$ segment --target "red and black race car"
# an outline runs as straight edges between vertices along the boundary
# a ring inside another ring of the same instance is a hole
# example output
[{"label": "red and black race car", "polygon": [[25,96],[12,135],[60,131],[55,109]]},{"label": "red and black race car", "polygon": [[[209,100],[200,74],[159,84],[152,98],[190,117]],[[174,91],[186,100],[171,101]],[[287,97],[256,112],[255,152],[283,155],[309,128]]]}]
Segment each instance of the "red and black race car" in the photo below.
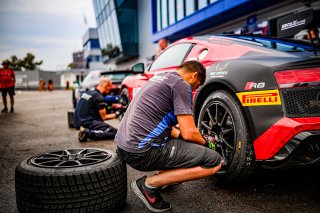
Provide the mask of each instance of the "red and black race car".
[{"label": "red and black race car", "polygon": [[178,41],[169,46],[149,67],[145,72],[143,63],[133,66],[133,71],[142,73],[139,75],[126,77],[122,84],[122,96],[130,101],[144,84],[153,76],[162,72],[175,71],[182,62],[190,60],[199,60],[207,69],[207,78],[205,84],[193,92],[194,112],[194,117],[198,128],[203,135],[209,135],[215,138],[216,150],[225,158],[225,164],[218,175],[226,181],[241,180],[249,176],[258,161],[269,168],[320,165],[320,57],[316,56],[320,50],[319,43],[291,39],[282,39],[273,37],[246,35],[210,35],[206,36],[190,37]]}]

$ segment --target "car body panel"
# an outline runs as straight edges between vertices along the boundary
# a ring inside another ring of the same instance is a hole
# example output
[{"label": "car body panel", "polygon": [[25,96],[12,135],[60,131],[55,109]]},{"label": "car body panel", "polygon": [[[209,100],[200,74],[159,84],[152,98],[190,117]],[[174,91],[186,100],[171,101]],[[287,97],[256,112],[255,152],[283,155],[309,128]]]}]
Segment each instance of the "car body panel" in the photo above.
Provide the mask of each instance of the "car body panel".
[{"label": "car body panel", "polygon": [[271,158],[292,138],[296,135],[302,132],[306,131],[319,130],[320,128],[320,117],[300,118],[290,118],[284,117],[278,121],[262,134],[254,141],[254,147],[256,155],[256,160],[266,160]]}]

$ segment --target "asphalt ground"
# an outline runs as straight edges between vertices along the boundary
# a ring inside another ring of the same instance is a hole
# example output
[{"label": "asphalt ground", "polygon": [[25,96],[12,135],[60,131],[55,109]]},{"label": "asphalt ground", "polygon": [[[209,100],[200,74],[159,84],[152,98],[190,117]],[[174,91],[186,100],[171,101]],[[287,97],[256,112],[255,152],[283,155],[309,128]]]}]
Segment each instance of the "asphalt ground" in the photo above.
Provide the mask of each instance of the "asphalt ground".
[{"label": "asphalt ground", "polygon": [[[162,192],[163,197],[172,204],[172,208],[169,212],[251,212],[320,212],[320,176],[319,168],[300,170],[296,169],[271,171],[267,170],[259,170],[249,181],[236,185],[219,185],[214,177],[188,182],[174,186]],[[60,149],[84,147],[92,147],[115,150],[114,141],[104,141],[79,143],[77,139],[77,130],[68,128],[67,121],[67,111],[72,108],[71,101],[71,91],[40,92],[36,91],[16,91],[15,113],[0,114],[0,163],[1,167],[0,178],[0,212],[17,212],[15,199],[14,172],[16,165],[23,160],[37,154]],[[143,203],[134,195],[129,186],[130,181],[151,173],[145,173],[134,170],[128,166],[128,194],[126,204],[119,212],[149,212]],[[116,128],[119,123],[115,120],[110,122]],[[2,101],[0,105],[2,110]]]}]

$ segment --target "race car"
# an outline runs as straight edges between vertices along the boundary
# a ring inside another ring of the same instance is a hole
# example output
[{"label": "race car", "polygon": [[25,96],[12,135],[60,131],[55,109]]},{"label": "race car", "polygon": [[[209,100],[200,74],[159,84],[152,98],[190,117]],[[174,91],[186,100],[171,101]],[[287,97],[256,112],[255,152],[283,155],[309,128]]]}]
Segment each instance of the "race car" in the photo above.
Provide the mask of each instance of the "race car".
[{"label": "race car", "polygon": [[218,175],[225,181],[240,181],[250,176],[257,164],[270,168],[320,165],[320,57],[314,54],[319,55],[320,48],[319,44],[306,41],[263,36],[245,35],[209,35],[203,36],[189,37],[178,41],[169,46],[145,71],[142,63],[134,65],[132,69],[135,73],[140,71],[140,75],[126,77],[121,86],[122,90],[121,95],[130,102],[148,80],[159,73],[175,71],[183,61],[195,60],[200,61],[207,69],[206,80],[203,86],[193,92],[193,107],[194,117],[198,128],[202,134],[214,137],[217,151],[224,159],[224,164]]}]

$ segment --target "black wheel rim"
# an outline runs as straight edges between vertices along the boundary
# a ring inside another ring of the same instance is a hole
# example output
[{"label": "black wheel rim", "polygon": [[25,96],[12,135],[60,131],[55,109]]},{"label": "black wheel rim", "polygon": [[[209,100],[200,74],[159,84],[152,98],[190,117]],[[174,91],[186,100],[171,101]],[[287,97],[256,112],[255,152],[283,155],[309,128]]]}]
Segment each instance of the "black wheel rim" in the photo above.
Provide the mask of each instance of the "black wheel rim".
[{"label": "black wheel rim", "polygon": [[124,106],[122,107],[127,107],[129,103],[129,100],[127,95],[126,94],[122,94],[120,98],[120,103]]},{"label": "black wheel rim", "polygon": [[216,150],[224,159],[224,167],[228,165],[231,161],[234,155],[236,148],[236,128],[234,123],[234,119],[228,107],[226,107],[222,102],[213,101],[207,105],[204,112],[200,118],[200,124],[199,129],[202,135],[207,135],[215,138]]},{"label": "black wheel rim", "polygon": [[112,155],[108,152],[104,150],[96,149],[65,149],[67,150],[56,151],[48,153],[38,155],[30,159],[31,164],[38,167],[55,168],[63,168],[80,167],[99,163],[108,160]]}]

